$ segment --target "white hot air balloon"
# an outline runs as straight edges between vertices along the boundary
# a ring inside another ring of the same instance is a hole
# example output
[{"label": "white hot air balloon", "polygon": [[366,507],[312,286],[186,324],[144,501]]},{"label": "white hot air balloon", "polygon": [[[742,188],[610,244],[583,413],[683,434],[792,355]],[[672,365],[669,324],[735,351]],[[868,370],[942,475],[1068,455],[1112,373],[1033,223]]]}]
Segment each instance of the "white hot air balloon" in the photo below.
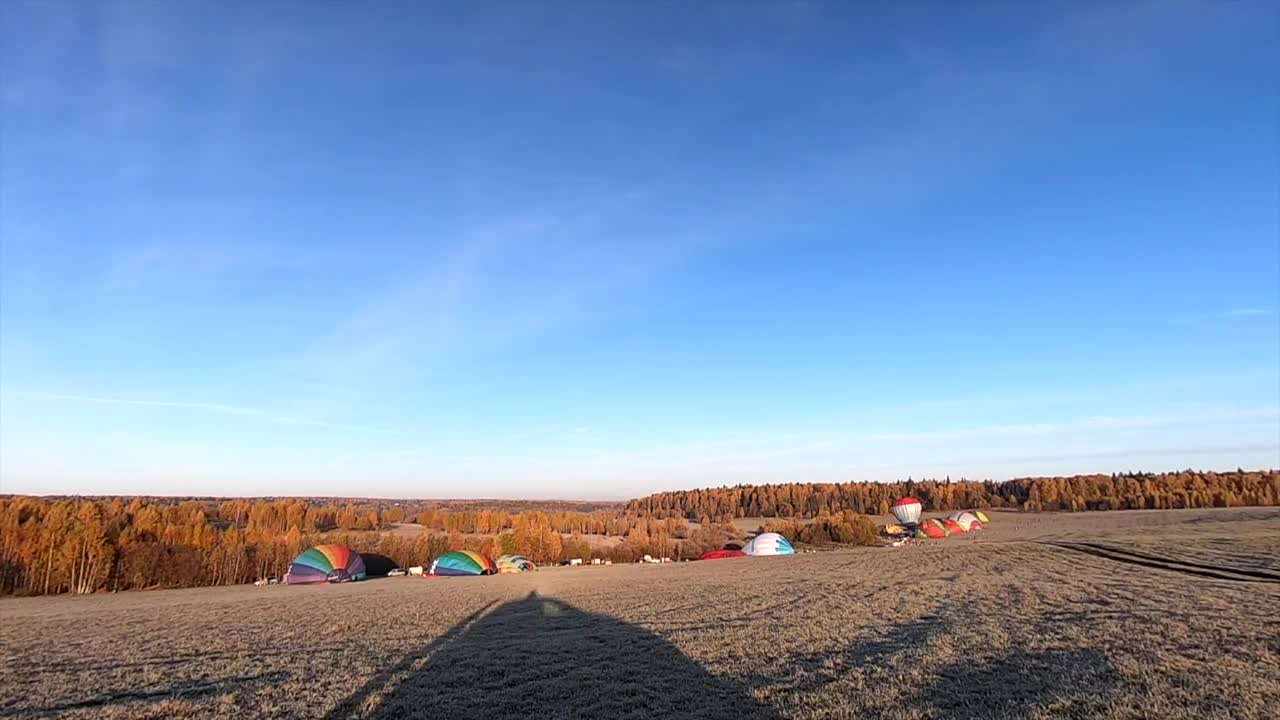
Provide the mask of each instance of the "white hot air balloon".
[{"label": "white hot air balloon", "polygon": [[904,525],[914,525],[918,524],[922,508],[920,501],[912,497],[905,497],[896,501],[891,508],[893,514],[898,521]]},{"label": "white hot air balloon", "polygon": [[750,540],[743,548],[743,552],[750,556],[794,554],[794,550],[790,542],[784,537],[777,533],[763,533]]},{"label": "white hot air balloon", "polygon": [[969,511],[958,511],[948,516],[949,519],[957,523],[964,531],[968,532],[973,529],[974,523],[979,523],[980,528],[980,522],[975,514]]}]

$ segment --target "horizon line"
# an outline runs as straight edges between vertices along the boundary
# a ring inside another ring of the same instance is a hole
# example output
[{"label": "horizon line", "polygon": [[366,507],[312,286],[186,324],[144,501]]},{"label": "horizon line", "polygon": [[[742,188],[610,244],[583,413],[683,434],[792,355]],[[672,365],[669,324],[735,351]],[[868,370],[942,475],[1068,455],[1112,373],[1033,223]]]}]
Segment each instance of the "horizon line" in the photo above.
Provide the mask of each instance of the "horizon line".
[{"label": "horizon line", "polygon": [[1273,473],[1280,472],[1280,468],[1257,468],[1249,469],[1238,466],[1230,469],[1184,468],[1158,471],[1138,470],[1080,473],[1068,475],[1028,475],[999,480],[972,478],[962,476],[954,480],[948,475],[942,478],[934,477],[908,478],[889,481],[859,480],[830,482],[727,483],[666,490],[657,490],[644,495],[609,499],[506,497],[448,497],[301,495],[209,495],[166,493],[48,493],[0,492],[0,499],[29,497],[36,498],[152,498],[203,500],[277,500],[300,499],[362,501],[459,502],[483,503],[487,502],[595,504],[607,505],[624,503],[664,494],[715,489],[805,485],[885,485],[928,482],[943,483],[973,482],[978,483],[993,482],[999,484],[1028,480],[1063,479],[1077,477],[1143,474],[1148,475],[1172,475],[1186,472],[1199,473]]}]

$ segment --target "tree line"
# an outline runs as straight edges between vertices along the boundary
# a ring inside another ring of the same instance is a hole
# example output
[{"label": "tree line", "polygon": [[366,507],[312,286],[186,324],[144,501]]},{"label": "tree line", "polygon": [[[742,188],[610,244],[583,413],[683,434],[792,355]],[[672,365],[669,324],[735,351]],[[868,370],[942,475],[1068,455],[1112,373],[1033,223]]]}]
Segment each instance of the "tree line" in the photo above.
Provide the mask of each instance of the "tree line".
[{"label": "tree line", "polygon": [[330,542],[385,556],[401,567],[425,565],[448,550],[471,549],[494,556],[516,552],[542,563],[597,556],[617,562],[631,562],[645,554],[690,559],[742,536],[731,522],[741,518],[764,518],[759,529],[778,532],[807,545],[874,543],[875,526],[866,515],[887,514],[892,500],[908,494],[921,498],[926,510],[943,511],[967,508],[1013,508],[1027,511],[1192,508],[1280,504],[1280,471],[1232,472],[1137,473],[991,481],[909,480],[903,483],[790,484],[728,487],[660,493],[619,505],[513,502],[511,512],[490,501],[449,504],[433,501],[299,499],[42,498],[18,496],[0,497],[0,594],[49,594],[238,584],[281,575],[294,557],[311,545]]},{"label": "tree line", "polygon": [[[620,516],[600,518],[597,513],[570,513],[426,510],[414,518],[423,526],[404,528],[399,507],[312,505],[300,499],[203,501],[132,498],[59,499],[0,497],[0,594],[49,594],[241,584],[284,574],[293,558],[312,545],[328,543],[344,544],[362,553],[384,556],[400,568],[426,564],[446,551],[468,549],[494,556],[519,553],[541,564],[597,556],[619,562],[631,562],[647,554],[688,557],[724,543],[736,531],[722,527],[691,528],[685,519]],[[602,545],[599,541],[610,536],[616,540]]]},{"label": "tree line", "polygon": [[1201,472],[1191,470],[1169,473],[1135,473],[1023,478],[1001,481],[909,480],[897,483],[802,483],[712,488],[659,493],[627,503],[623,512],[660,518],[680,517],[701,522],[723,521],[747,517],[814,518],[833,515],[846,510],[873,515],[888,515],[893,500],[908,495],[921,499],[925,511],[945,511],[975,508],[1010,508],[1031,511],[1075,511],[1267,506],[1280,505],[1280,471]]}]

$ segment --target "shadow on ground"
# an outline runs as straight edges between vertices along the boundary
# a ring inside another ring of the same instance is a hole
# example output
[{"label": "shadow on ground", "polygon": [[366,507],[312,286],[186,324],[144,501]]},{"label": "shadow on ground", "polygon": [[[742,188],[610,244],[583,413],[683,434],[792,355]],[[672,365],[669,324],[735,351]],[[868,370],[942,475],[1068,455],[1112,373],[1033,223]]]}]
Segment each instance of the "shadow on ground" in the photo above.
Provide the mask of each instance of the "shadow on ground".
[{"label": "shadow on ground", "polygon": [[329,720],[352,717],[386,720],[394,718],[486,718],[517,716],[541,718],[644,718],[677,716],[729,720],[779,717],[773,710],[756,702],[744,687],[728,679],[716,678],[655,633],[607,616],[588,613],[557,600],[532,593],[524,599],[481,610],[440,637],[377,674],[328,713]]},{"label": "shadow on ground", "polygon": [[[100,713],[108,709],[120,710],[120,706],[161,701],[193,701],[220,695],[248,684],[262,684],[269,685],[280,682],[287,676],[283,671],[253,675],[245,675],[223,679],[215,682],[195,680],[180,681],[162,688],[130,690],[97,694],[86,699],[42,706],[38,708],[39,716],[49,715],[80,710]],[[9,717],[8,712],[0,706],[0,717]]]},{"label": "shadow on ground", "polygon": [[777,678],[757,677],[753,683],[790,696],[793,705],[806,708],[809,716],[841,715],[856,712],[868,717],[959,718],[994,718],[1020,720],[1046,716],[1095,717],[1107,714],[1109,700],[1120,679],[1104,653],[1087,647],[1037,651],[1019,647],[983,648],[970,638],[966,644],[976,652],[933,654],[934,643],[948,643],[948,635],[965,623],[956,617],[975,611],[970,608],[953,608],[947,613],[930,615],[887,627],[879,634],[834,651],[794,655],[788,659],[788,667]]},{"label": "shadow on ground", "polygon": [[396,569],[398,566],[394,560],[387,556],[375,553],[361,553],[361,557],[365,565],[367,576],[371,578],[384,577],[388,575],[390,571]]},{"label": "shadow on ground", "polygon": [[1115,671],[1102,653],[1089,649],[1031,652],[1011,652],[971,662],[953,662],[939,667],[931,682],[920,690],[912,703],[916,707],[929,709],[931,717],[980,717],[1018,719],[1048,716],[1097,717],[1106,714],[1108,696],[1116,682]]}]

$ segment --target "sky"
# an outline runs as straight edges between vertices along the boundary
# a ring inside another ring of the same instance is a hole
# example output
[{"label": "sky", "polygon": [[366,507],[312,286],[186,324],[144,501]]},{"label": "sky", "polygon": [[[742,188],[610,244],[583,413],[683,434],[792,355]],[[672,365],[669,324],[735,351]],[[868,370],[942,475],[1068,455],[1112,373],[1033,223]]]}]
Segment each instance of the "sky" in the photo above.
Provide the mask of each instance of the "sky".
[{"label": "sky", "polygon": [[744,483],[1012,477],[1100,472],[1280,468],[1280,5],[1268,2],[853,3],[831,2],[152,3],[11,2],[0,5],[0,492],[615,499],[662,490]]}]

